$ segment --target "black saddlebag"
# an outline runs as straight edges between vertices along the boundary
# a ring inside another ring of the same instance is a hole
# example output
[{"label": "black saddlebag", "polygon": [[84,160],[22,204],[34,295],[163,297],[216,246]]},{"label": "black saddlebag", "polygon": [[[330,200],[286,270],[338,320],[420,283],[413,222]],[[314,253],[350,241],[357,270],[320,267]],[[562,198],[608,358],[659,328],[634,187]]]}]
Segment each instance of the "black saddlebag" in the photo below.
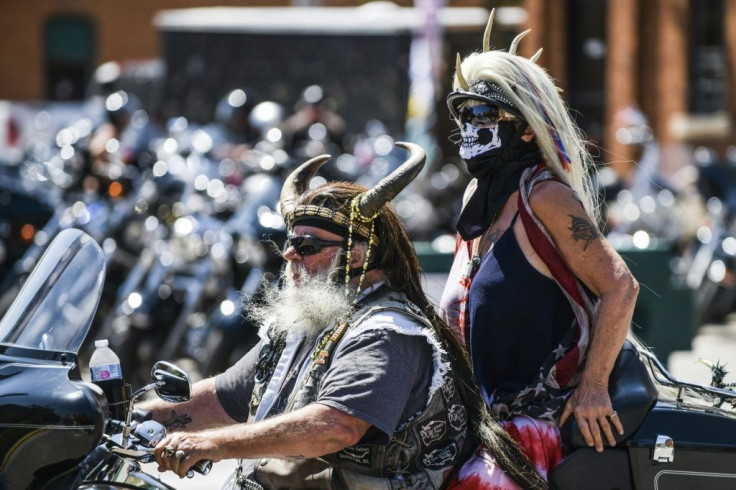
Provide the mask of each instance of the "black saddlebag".
[{"label": "black saddlebag", "polygon": [[548,478],[551,488],[558,490],[604,490],[608,489],[623,490],[633,489],[628,454],[626,448],[607,448],[603,453],[599,453],[592,449],[585,447],[576,450],[559,464]]},{"label": "black saddlebag", "polygon": [[[672,490],[692,490],[696,489],[723,490],[736,488],[736,417],[716,409],[710,410],[682,406],[672,402],[659,401],[649,413],[636,434],[626,443],[630,454],[631,468],[637,490],[667,489]],[[654,449],[658,439],[664,439],[666,447],[671,448],[671,456],[669,460],[656,458]]]}]

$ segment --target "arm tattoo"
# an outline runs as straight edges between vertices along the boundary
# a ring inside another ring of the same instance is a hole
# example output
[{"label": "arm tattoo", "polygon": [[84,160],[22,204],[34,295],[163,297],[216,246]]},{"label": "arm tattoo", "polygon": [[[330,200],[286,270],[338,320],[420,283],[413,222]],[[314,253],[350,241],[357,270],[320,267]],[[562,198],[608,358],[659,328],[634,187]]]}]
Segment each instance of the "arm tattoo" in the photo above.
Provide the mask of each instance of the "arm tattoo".
[{"label": "arm tattoo", "polygon": [[572,232],[572,238],[576,241],[584,240],[585,242],[583,248],[584,252],[592,242],[600,236],[600,234],[596,227],[583,218],[577,217],[572,215],[568,215],[571,217],[571,227],[569,228]]},{"label": "arm tattoo", "polygon": [[168,431],[172,431],[178,429],[184,429],[192,420],[190,416],[186,414],[179,415],[172,409],[171,414],[169,419],[162,422],[164,426]]},{"label": "arm tattoo", "polygon": [[490,244],[495,244],[498,240],[502,234],[504,230],[497,229],[490,233],[489,234],[487,239]]}]

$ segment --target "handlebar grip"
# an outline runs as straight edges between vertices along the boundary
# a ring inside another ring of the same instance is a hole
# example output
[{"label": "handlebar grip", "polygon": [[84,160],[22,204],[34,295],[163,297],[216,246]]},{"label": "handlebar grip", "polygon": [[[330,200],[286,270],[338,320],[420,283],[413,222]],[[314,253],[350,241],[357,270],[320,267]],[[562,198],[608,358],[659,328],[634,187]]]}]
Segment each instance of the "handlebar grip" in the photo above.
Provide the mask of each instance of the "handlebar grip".
[{"label": "handlebar grip", "polygon": [[192,478],[195,472],[199,473],[203,475],[207,475],[211,469],[213,464],[211,460],[200,460],[191,467],[191,468],[187,473],[187,478]]}]

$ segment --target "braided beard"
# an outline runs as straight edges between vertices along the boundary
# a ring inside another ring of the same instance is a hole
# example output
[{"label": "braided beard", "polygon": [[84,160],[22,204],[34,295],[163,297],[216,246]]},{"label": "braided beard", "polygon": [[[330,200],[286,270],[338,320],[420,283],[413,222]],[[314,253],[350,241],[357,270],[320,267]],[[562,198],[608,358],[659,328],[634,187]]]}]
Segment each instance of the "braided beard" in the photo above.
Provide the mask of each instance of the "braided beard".
[{"label": "braided beard", "polygon": [[292,331],[297,330],[306,337],[315,337],[323,330],[334,325],[338,320],[347,316],[352,310],[352,301],[345,297],[344,285],[339,284],[334,278],[339,276],[342,270],[339,266],[341,254],[336,254],[326,271],[311,274],[306,270],[301,262],[288,262],[282,273],[283,288],[272,288],[266,291],[262,302],[249,307],[248,316],[257,326],[274,320],[275,328]]}]

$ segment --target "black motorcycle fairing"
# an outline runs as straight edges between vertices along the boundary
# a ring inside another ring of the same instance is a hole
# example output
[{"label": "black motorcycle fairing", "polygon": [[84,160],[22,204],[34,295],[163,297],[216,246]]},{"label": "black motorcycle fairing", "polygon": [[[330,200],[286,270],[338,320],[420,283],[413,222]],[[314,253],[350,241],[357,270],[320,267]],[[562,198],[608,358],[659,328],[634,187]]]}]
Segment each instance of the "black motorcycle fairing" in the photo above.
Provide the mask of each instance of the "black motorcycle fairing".
[{"label": "black motorcycle fairing", "polygon": [[30,364],[2,358],[0,362],[0,462],[0,488],[46,488],[61,475],[75,472],[77,466],[101,439],[104,428],[105,415],[108,409],[106,400],[100,389],[90,383],[74,382],[69,379],[69,367],[45,365],[40,363]]},{"label": "black motorcycle fairing", "polygon": [[79,230],[69,229],[59,233],[42,257],[0,323],[0,452],[0,488],[68,488],[79,470],[78,465],[101,440],[108,407],[101,390],[93,385],[81,381],[76,361],[79,349],[88,331],[101,292],[105,267],[104,253],[90,237]]}]

